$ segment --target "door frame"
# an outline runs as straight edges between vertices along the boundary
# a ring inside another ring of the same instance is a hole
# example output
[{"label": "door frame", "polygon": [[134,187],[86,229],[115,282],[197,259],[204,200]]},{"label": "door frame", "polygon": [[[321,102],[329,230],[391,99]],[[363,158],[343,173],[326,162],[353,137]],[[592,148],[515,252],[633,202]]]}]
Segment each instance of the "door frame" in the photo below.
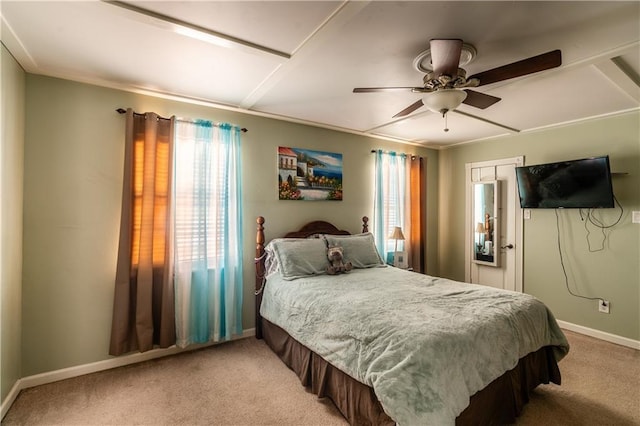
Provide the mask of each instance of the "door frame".
[{"label": "door frame", "polygon": [[[474,231],[471,223],[472,213],[472,169],[476,168],[491,167],[495,167],[507,165],[513,165],[516,167],[524,165],[524,156],[519,156],[510,158],[468,163],[465,164],[465,259],[465,282],[471,282],[471,270],[474,247],[471,243]],[[514,195],[513,199],[515,204],[515,241],[513,241],[515,253],[515,291],[523,293],[523,210],[520,206],[516,183],[513,187]]]}]

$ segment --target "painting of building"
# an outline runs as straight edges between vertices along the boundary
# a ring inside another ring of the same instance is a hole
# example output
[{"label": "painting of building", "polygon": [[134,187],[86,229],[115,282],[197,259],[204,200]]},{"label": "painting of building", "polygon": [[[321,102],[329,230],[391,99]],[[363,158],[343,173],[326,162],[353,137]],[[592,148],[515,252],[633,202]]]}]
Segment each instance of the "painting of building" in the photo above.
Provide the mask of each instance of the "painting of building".
[{"label": "painting of building", "polygon": [[342,154],[287,147],[278,147],[278,184],[280,200],[342,200]]}]

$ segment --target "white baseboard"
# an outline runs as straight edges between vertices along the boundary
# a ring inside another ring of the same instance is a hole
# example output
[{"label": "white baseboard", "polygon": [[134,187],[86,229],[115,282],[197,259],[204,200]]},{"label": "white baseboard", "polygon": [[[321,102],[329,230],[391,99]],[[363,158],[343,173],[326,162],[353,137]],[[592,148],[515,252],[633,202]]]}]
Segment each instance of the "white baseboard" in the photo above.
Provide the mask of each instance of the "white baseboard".
[{"label": "white baseboard", "polygon": [[640,341],[620,336],[594,329],[583,326],[570,323],[565,321],[557,320],[558,325],[562,328],[567,330],[586,335],[602,340],[634,349],[640,350]]},{"label": "white baseboard", "polygon": [[[8,395],[2,402],[0,412],[0,420],[4,417],[15,400],[21,390],[36,386],[80,376],[132,364],[185,352],[191,351],[215,345],[226,342],[225,340],[220,342],[211,342],[203,344],[193,345],[186,348],[181,348],[174,346],[164,349],[155,349],[144,352],[121,356],[95,362],[52,371],[29,376],[17,380]],[[242,334],[229,340],[237,340],[255,336],[255,328],[244,330]]]},{"label": "white baseboard", "polygon": [[6,397],[2,402],[0,410],[0,419],[3,419],[6,414],[20,392],[23,388],[21,383],[22,379],[18,379],[14,384],[14,385],[11,389]]}]

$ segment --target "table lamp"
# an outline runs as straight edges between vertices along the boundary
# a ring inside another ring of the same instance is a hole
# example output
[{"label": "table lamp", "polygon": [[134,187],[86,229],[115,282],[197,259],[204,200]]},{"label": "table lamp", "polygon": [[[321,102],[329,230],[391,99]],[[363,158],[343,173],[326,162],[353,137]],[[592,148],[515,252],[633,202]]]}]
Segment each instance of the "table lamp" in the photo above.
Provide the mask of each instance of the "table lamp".
[{"label": "table lamp", "polygon": [[388,238],[394,240],[395,240],[394,259],[394,265],[397,265],[397,261],[396,256],[397,250],[398,240],[405,240],[401,227],[395,226],[391,234]]}]

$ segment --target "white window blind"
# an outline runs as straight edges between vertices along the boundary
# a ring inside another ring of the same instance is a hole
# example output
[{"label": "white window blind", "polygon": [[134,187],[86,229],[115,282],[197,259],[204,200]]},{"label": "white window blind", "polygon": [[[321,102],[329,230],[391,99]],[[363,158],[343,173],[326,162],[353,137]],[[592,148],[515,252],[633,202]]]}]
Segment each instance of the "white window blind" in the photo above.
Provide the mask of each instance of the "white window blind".
[{"label": "white window blind", "polygon": [[206,259],[208,264],[215,265],[217,259],[221,257],[224,250],[224,241],[226,237],[225,226],[226,220],[223,207],[228,199],[225,169],[225,155],[219,141],[208,139],[196,133],[196,128],[190,123],[181,126],[179,122],[177,128],[175,168],[176,174],[174,196],[175,211],[174,215],[175,221],[174,234],[177,261],[193,261]]}]

